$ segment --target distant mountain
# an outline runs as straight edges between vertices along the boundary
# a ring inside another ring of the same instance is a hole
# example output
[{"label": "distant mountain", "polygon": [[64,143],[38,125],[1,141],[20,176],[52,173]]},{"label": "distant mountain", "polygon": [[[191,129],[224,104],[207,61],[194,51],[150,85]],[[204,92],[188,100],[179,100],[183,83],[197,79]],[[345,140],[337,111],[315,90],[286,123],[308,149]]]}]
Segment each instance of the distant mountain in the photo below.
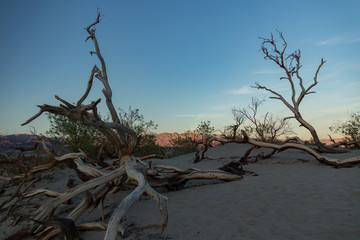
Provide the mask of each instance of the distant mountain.
[{"label": "distant mountain", "polygon": [[34,140],[36,140],[37,136],[28,134],[12,134],[14,135],[0,136],[0,146],[3,147],[15,147],[28,146],[32,145]]},{"label": "distant mountain", "polygon": [[[13,152],[14,152],[16,147],[28,147],[33,146],[35,140],[37,140],[37,136],[36,135],[26,134],[14,134],[12,135],[0,136],[0,153]],[[193,133],[185,133],[181,134],[174,132],[176,133],[164,133],[156,134],[155,137],[155,142],[159,145],[163,147],[172,147],[172,140],[179,138],[191,137],[193,138],[200,139],[200,138],[197,134]]]},{"label": "distant mountain", "polygon": [[198,140],[199,140],[202,138],[198,135],[200,134],[192,133],[188,133],[190,132],[180,134],[176,132],[174,133],[164,133],[156,134],[155,137],[155,141],[159,146],[166,147],[172,147],[172,141],[178,138],[184,138],[189,137],[194,138]]},{"label": "distant mountain", "polygon": [[[29,134],[14,134],[12,135],[0,136],[0,153],[5,153],[14,152],[16,147],[29,147],[33,146],[35,141],[38,140],[38,136]],[[46,138],[46,143],[49,143],[47,139]]]},{"label": "distant mountain", "polygon": [[[13,152],[16,147],[28,147],[33,146],[35,140],[37,140],[37,136],[29,134],[14,134],[12,135],[0,136],[0,153]],[[179,138],[191,137],[193,138],[200,139],[199,135],[195,133],[184,133],[180,134],[176,132],[174,133],[161,133],[155,135],[155,142],[159,145],[163,147],[172,147],[172,140]],[[328,139],[320,139],[324,144],[329,145],[333,143]],[[337,141],[344,140],[341,138],[336,138],[333,140]]]}]

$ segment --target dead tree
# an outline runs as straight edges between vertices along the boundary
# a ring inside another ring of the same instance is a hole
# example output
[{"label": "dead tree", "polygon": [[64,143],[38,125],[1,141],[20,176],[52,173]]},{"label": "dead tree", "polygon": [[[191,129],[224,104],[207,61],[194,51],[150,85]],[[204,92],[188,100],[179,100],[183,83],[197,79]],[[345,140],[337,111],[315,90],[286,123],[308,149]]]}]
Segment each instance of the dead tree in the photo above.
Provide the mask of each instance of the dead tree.
[{"label": "dead tree", "polygon": [[[87,156],[83,153],[70,153],[63,156],[57,157],[50,151],[46,151],[53,160],[49,165],[28,169],[25,174],[13,176],[9,180],[25,177],[38,171],[49,169],[62,161],[71,161],[71,167],[76,168],[79,172],[89,176],[83,183],[75,186],[64,193],[55,193],[44,189],[22,194],[28,197],[43,193],[56,199],[48,202],[32,214],[34,223],[27,231],[28,234],[35,234],[41,239],[48,239],[61,231],[59,228],[46,228],[41,222],[46,222],[53,217],[54,212],[60,204],[68,201],[75,196],[85,192],[86,196],[66,218],[74,222],[88,209],[101,206],[107,193],[125,183],[127,179],[137,186],[120,204],[114,211],[107,226],[101,223],[94,223],[82,224],[77,228],[88,229],[100,228],[106,229],[105,240],[115,240],[119,229],[123,234],[123,229],[119,223],[127,210],[144,192],[157,202],[161,215],[161,227],[163,231],[166,226],[168,217],[166,202],[167,198],[159,193],[150,186],[150,179],[154,180],[154,186],[179,187],[189,180],[199,178],[212,178],[230,181],[242,179],[240,176],[219,170],[201,170],[192,169],[186,170],[165,166],[150,167],[139,159],[133,156],[133,152],[138,142],[138,137],[135,131],[121,123],[112,101],[112,91],[109,85],[105,62],[101,54],[98,42],[95,33],[95,26],[101,21],[99,12],[96,20],[85,29],[88,34],[87,40],[91,40],[96,48],[89,54],[97,56],[101,65],[100,69],[96,64],[92,69],[86,91],[75,105],[57,96],[54,97],[61,102],[59,106],[39,105],[40,111],[21,125],[26,125],[45,112],[64,116],[88,126],[92,126],[99,130],[119,153],[118,160],[120,164],[111,171],[107,173],[84,164],[82,160]],[[102,91],[105,97],[107,108],[111,117],[111,122],[101,120],[96,107],[101,102],[101,98],[88,104],[83,104],[90,92],[95,78],[101,81],[104,87]]]},{"label": "dead tree", "polygon": [[[238,130],[243,123],[245,122],[246,118],[245,116],[241,114],[237,114],[237,112],[235,108],[233,110],[232,108],[233,118],[235,122],[234,124],[225,127],[225,128],[223,132],[221,132],[222,134],[225,138],[236,139]],[[230,135],[227,133],[230,132]]]},{"label": "dead tree", "polygon": [[245,162],[248,157],[253,150],[259,148],[270,148],[274,150],[269,154],[260,156],[260,157],[265,158],[269,158],[277,152],[285,150],[291,148],[302,150],[308,153],[318,160],[318,161],[327,165],[333,166],[337,168],[350,167],[360,163],[360,156],[351,157],[346,159],[330,158],[322,155],[315,150],[307,146],[302,142],[300,138],[296,137],[288,138],[284,142],[280,144],[264,142],[255,140],[250,138],[244,130],[241,130],[243,137],[234,139],[223,138],[219,138],[215,136],[207,136],[202,144],[198,149],[195,155],[194,164],[204,159],[204,154],[206,151],[205,145],[210,144],[211,142],[230,143],[234,143],[245,144],[247,143],[252,145],[244,155],[239,162]]},{"label": "dead tree", "polygon": [[[86,40],[92,40],[96,50],[90,52],[91,55],[96,55],[101,65],[100,69],[96,64],[92,69],[86,90],[82,97],[77,101],[76,106],[55,95],[55,98],[61,102],[60,106],[51,106],[46,104],[39,106],[40,111],[22,125],[28,124],[44,112],[65,116],[88,126],[92,126],[99,130],[119,152],[120,167],[111,174],[96,178],[92,181],[88,181],[86,186],[78,190],[81,192],[108,182],[120,177],[124,178],[125,176],[138,185],[132,193],[125,198],[114,212],[109,222],[106,234],[105,239],[116,239],[118,226],[121,219],[125,212],[145,191],[154,199],[159,202],[159,206],[162,217],[162,228],[166,228],[167,222],[166,197],[159,194],[147,183],[143,175],[135,169],[136,161],[132,154],[137,143],[137,135],[135,131],[121,124],[118,115],[112,102],[112,91],[109,84],[104,58],[102,57],[97,39],[95,35],[95,27],[100,21],[100,13],[98,13],[96,20],[85,29],[89,35]],[[106,122],[101,119],[97,110],[97,104],[101,102],[101,98],[86,105],[82,104],[87,97],[92,87],[94,77],[101,81],[104,87],[102,91],[106,100],[106,104],[110,114],[112,122]],[[37,216],[37,221],[45,221],[50,217],[51,213],[57,205],[74,195],[76,191],[70,193],[60,197],[46,208],[47,209]]]},{"label": "dead tree", "polygon": [[208,136],[199,148],[195,158],[194,163],[201,161],[204,157],[200,158],[201,152],[205,150],[205,145],[215,141],[222,143],[234,143],[245,144],[247,143],[252,145],[244,155],[240,161],[246,161],[246,159],[253,150],[257,148],[269,148],[274,150],[268,155],[263,155],[262,158],[267,158],[279,151],[283,151],[292,148],[302,150],[308,153],[318,160],[318,161],[327,165],[333,166],[338,168],[349,167],[360,163],[360,156],[351,157],[346,159],[342,159],[330,158],[322,155],[315,150],[305,145],[299,138],[295,137],[285,140],[282,144],[270,143],[255,140],[250,138],[243,129],[242,132],[243,138],[232,139],[220,138],[213,136]]},{"label": "dead tree", "polygon": [[[285,105],[295,115],[287,118],[294,118],[301,124],[299,125],[309,130],[320,152],[339,152],[341,151],[325,147],[321,142],[314,127],[303,118],[300,112],[299,107],[305,96],[315,92],[311,90],[318,84],[317,80],[319,72],[325,62],[322,58],[314,76],[313,83],[307,87],[305,87],[302,77],[300,75],[300,70],[302,66],[300,62],[301,54],[300,49],[287,56],[285,54],[287,47],[287,43],[283,35],[279,30],[278,32],[281,43],[282,42],[281,46],[275,41],[272,33],[270,38],[260,38],[263,40],[261,47],[265,59],[270,60],[277,64],[284,72],[286,76],[279,78],[282,80],[286,80],[289,82],[291,90],[291,101],[287,100],[279,93],[256,82],[254,87],[252,88],[263,89],[274,95],[269,98],[282,101]],[[297,80],[301,91],[297,97],[295,82]]]},{"label": "dead tree", "polygon": [[249,138],[244,130],[242,132],[244,136],[244,143],[249,143],[253,145],[253,146],[265,148],[270,148],[277,151],[283,151],[287,149],[293,148],[305,151],[311,155],[315,158],[320,162],[325,164],[339,168],[347,167],[351,167],[352,166],[360,163],[360,156],[351,157],[343,160],[332,158],[327,157],[322,155],[313,149],[301,143],[286,142],[282,144],[267,143],[254,140]]},{"label": "dead tree", "polygon": [[257,115],[259,106],[266,100],[260,100],[256,98],[252,98],[251,104],[246,108],[238,109],[234,108],[233,110],[234,118],[239,118],[243,117],[244,119],[248,120],[252,123],[254,127],[249,126],[244,128],[248,131],[254,132],[257,138],[258,138],[262,141],[267,142],[275,142],[278,137],[289,133],[293,133],[287,119],[279,118],[275,118],[272,114],[268,112],[260,119]]}]

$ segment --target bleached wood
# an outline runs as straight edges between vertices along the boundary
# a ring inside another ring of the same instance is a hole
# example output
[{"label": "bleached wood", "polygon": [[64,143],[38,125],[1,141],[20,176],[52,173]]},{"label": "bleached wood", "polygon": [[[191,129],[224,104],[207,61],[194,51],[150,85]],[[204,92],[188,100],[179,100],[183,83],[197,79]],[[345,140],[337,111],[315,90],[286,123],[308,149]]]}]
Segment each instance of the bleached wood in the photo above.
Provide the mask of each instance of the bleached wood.
[{"label": "bleached wood", "polygon": [[75,157],[74,161],[79,171],[85,173],[94,177],[100,177],[104,175],[105,174],[101,171],[95,168],[90,167],[84,164],[84,163],[80,157],[76,158]]},{"label": "bleached wood", "polygon": [[95,178],[74,187],[70,189],[52,201],[46,204],[39,208],[40,209],[33,214],[35,215],[39,214],[38,215],[35,220],[39,220],[43,221],[46,220],[59,205],[67,201],[77,195],[81,193],[91,189],[97,186],[110,181],[125,174],[125,167],[121,167],[101,177]]},{"label": "bleached wood", "polygon": [[129,161],[125,165],[126,173],[130,180],[135,181],[138,185],[128,196],[123,199],[118,207],[114,211],[109,221],[107,230],[105,235],[104,240],[116,240],[117,236],[117,229],[119,225],[121,219],[133,203],[138,200],[145,190],[147,183],[143,175],[135,170],[135,161]]},{"label": "bleached wood", "polygon": [[[246,141],[251,144],[259,147],[270,148],[275,149],[281,151],[289,148],[293,148],[303,150],[307,152],[317,159],[320,162],[337,167],[345,167],[354,165],[360,163],[360,156],[351,157],[346,159],[342,159],[330,158],[322,155],[315,150],[303,144],[293,143],[287,143],[279,145],[271,143],[267,143],[254,140],[249,138],[244,138],[248,140]],[[243,134],[246,135],[246,134],[243,130]]]},{"label": "bleached wood", "polygon": [[46,189],[40,189],[42,188],[38,189],[37,189],[29,193],[26,193],[22,195],[23,198],[27,198],[32,197],[36,195],[41,194],[51,197],[55,198],[60,196],[61,194],[61,193]]},{"label": "bleached wood", "polygon": [[[246,153],[246,158],[250,153],[252,151],[257,147],[270,148],[278,151],[282,151],[291,148],[302,150],[307,152],[317,159],[320,162],[329,165],[337,167],[346,167],[354,165],[360,163],[360,156],[351,157],[346,159],[342,159],[330,158],[322,155],[315,150],[303,144],[300,138],[296,137],[289,138],[284,141],[284,143],[280,144],[271,143],[263,142],[252,139],[249,138],[246,132],[243,129],[242,132],[244,138],[240,139],[229,139],[219,138],[212,136],[204,140],[203,145],[208,144],[212,141],[217,141],[223,143],[228,143],[233,142],[242,144],[247,143],[251,144],[256,147],[251,147]],[[197,157],[194,162],[201,161],[198,157],[199,153],[196,154]],[[295,141],[295,143],[291,143],[290,141]],[[276,152],[272,152],[270,155],[274,154]],[[198,151],[201,151],[200,147]]]}]

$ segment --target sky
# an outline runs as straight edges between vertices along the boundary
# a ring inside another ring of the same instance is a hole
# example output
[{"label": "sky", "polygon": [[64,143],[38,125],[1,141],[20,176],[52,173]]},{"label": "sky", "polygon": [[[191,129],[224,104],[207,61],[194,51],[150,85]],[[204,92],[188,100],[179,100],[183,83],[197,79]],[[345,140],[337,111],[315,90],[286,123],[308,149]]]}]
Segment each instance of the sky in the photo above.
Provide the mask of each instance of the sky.
[{"label": "sky", "polygon": [[[246,107],[253,97],[266,100],[259,110],[259,116],[267,112],[283,117],[291,116],[291,112],[280,101],[268,98],[272,95],[263,90],[251,88],[256,81],[288,97],[290,89],[288,82],[279,79],[284,74],[273,62],[265,60],[260,48],[262,40],[258,37],[268,37],[277,30],[282,32],[288,44],[287,53],[300,49],[303,68],[300,72],[306,86],[312,85],[315,72],[322,58],[326,61],[319,73],[318,84],[314,89],[317,93],[306,96],[299,108],[304,118],[314,126],[321,138],[326,138],[330,127],[336,121],[345,121],[350,113],[360,110],[360,13],[360,0],[325,1],[319,0],[289,1],[278,1],[256,0],[252,1],[192,0],[136,0],[100,1],[86,0],[78,1],[2,0],[0,4],[2,11],[0,18],[1,35],[0,40],[0,134],[29,133],[32,126],[39,133],[45,133],[50,127],[45,114],[24,127],[20,125],[39,111],[37,105],[45,104],[58,105],[55,94],[70,102],[76,102],[85,91],[92,67],[100,62],[88,53],[94,49],[91,41],[85,42],[88,33],[83,29],[95,20],[98,7],[103,16],[96,28],[96,35],[107,66],[109,82],[113,92],[113,102],[116,108],[138,108],[145,118],[158,124],[157,132],[183,132],[194,129],[201,121],[209,121],[218,130],[233,123],[231,110],[235,107]],[[97,80],[86,103],[102,98],[99,109],[101,114],[107,115],[101,84]],[[295,133],[306,140],[311,135],[295,121],[291,120]]]}]

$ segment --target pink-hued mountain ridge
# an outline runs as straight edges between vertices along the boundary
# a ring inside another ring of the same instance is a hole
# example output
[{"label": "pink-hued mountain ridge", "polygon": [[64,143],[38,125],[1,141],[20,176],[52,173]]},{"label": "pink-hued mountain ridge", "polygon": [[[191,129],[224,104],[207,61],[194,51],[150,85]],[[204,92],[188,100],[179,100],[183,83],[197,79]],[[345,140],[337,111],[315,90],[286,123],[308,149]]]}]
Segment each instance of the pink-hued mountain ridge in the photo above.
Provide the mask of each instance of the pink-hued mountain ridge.
[{"label": "pink-hued mountain ridge", "polygon": [[[1,150],[12,148],[21,147],[25,147],[32,146],[34,142],[37,138],[37,136],[29,134],[14,134],[10,135],[0,136],[0,152],[2,152]],[[196,139],[200,139],[200,136],[198,134],[189,132],[180,134],[176,132],[172,133],[167,133],[163,133],[155,134],[155,141],[159,146],[166,147],[172,147],[172,140],[179,138],[191,137]],[[329,139],[321,139],[323,143],[328,145],[332,143]],[[336,138],[333,140],[338,141],[343,140],[340,138]]]}]

